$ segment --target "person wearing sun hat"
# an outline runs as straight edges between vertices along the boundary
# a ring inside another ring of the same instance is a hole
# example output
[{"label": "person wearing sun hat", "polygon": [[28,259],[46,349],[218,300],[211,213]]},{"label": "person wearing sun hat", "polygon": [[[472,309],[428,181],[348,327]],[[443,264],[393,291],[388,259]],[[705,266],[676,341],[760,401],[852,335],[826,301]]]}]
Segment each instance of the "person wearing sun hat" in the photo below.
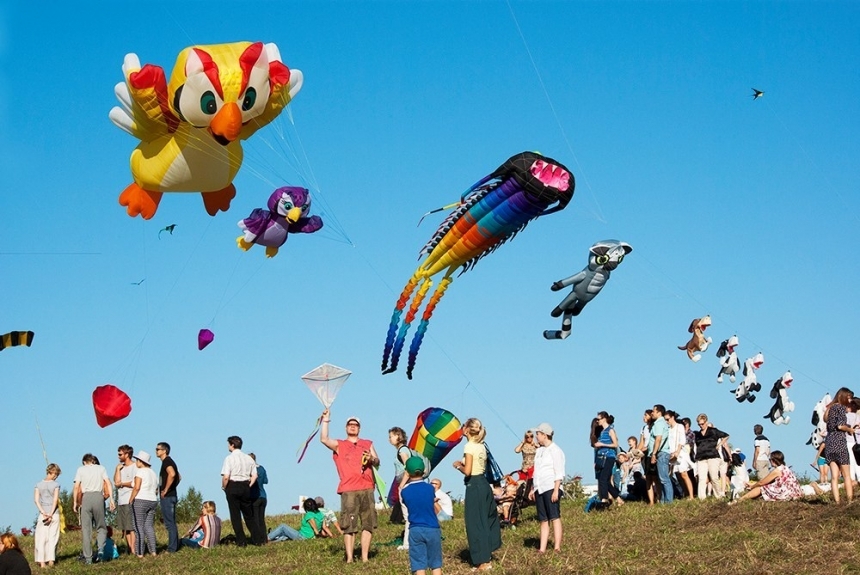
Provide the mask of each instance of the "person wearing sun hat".
[{"label": "person wearing sun hat", "polygon": [[533,490],[528,497],[536,502],[540,528],[540,534],[539,553],[545,553],[548,542],[551,522],[553,525],[554,551],[560,551],[562,536],[562,527],[560,515],[559,493],[565,474],[565,457],[563,451],[553,440],[554,431],[550,424],[542,423],[535,428],[535,433],[539,446],[535,455],[535,462],[533,478]]},{"label": "person wearing sun hat", "polygon": [[320,441],[333,452],[332,456],[339,476],[337,493],[341,495],[341,518],[340,525],[344,535],[346,562],[350,564],[353,560],[355,537],[361,527],[360,545],[362,562],[368,561],[373,532],[377,526],[377,517],[374,498],[374,480],[373,469],[379,467],[380,460],[371,441],[359,438],[361,423],[357,417],[349,417],[346,421],[346,439],[340,440],[329,437],[330,410],[326,408],[321,417]]},{"label": "person wearing sun hat", "polygon": [[154,523],[157,504],[158,478],[151,466],[151,455],[145,451],[140,450],[134,457],[137,468],[134,479],[134,486],[129,501],[133,513],[135,533],[135,554],[142,558],[147,550],[151,556],[156,556],[156,541]]},{"label": "person wearing sun hat", "polygon": [[424,480],[425,465],[423,459],[417,456],[411,456],[405,463],[405,471],[410,479],[401,490],[400,497],[408,509],[409,532],[408,547],[411,572],[423,575],[429,566],[434,575],[441,575],[442,559],[441,531],[434,506],[435,500],[435,488]]}]

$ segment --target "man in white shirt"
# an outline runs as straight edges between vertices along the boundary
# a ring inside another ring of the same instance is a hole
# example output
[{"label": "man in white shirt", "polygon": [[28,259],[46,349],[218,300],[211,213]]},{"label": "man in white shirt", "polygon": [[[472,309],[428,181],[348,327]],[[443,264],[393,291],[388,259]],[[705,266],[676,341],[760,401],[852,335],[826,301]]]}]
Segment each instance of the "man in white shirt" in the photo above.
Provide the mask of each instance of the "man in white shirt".
[{"label": "man in white shirt", "polygon": [[451,520],[453,517],[453,503],[450,496],[441,490],[442,482],[439,478],[435,478],[430,481],[435,491],[435,496],[434,507],[438,520],[441,521]]},{"label": "man in white shirt", "polygon": [[553,526],[554,551],[560,551],[562,536],[562,527],[560,516],[559,494],[565,474],[565,457],[563,452],[553,441],[553,428],[547,423],[541,423],[536,429],[536,436],[539,446],[536,452],[533,479],[533,490],[529,496],[536,504],[540,526],[540,540],[539,553],[545,553],[548,542],[550,522]]},{"label": "man in white shirt", "polygon": [[82,537],[82,547],[83,562],[89,564],[93,562],[92,553],[92,530],[94,526],[97,531],[98,559],[102,558],[107,537],[104,501],[109,498],[111,511],[115,511],[115,504],[112,496],[113,492],[106,471],[93,454],[87,453],[82,458],[83,465],[78,468],[74,479],[73,498],[73,512],[77,513],[80,509],[80,518]]},{"label": "man in white shirt", "polygon": [[767,437],[763,435],[763,427],[757,423],[754,427],[755,438],[754,443],[753,466],[757,474],[758,479],[763,479],[770,471],[770,458],[771,448],[770,443]]},{"label": "man in white shirt", "polygon": [[128,552],[133,555],[135,551],[135,536],[131,506],[129,502],[131,494],[133,490],[135,473],[137,468],[133,457],[134,449],[128,445],[122,445],[117,448],[119,461],[114,474],[114,484],[117,489],[117,511],[115,521],[116,528],[122,532],[128,546]]},{"label": "man in white shirt", "polygon": [[231,522],[235,533],[237,546],[242,547],[247,546],[247,539],[242,524],[243,516],[250,533],[251,543],[255,545],[263,545],[267,539],[267,534],[258,532],[260,523],[254,519],[253,510],[253,503],[250,493],[250,489],[257,479],[256,465],[252,458],[241,451],[243,440],[237,436],[229,436],[227,442],[230,453],[225,459],[221,469],[222,485],[228,505]]}]

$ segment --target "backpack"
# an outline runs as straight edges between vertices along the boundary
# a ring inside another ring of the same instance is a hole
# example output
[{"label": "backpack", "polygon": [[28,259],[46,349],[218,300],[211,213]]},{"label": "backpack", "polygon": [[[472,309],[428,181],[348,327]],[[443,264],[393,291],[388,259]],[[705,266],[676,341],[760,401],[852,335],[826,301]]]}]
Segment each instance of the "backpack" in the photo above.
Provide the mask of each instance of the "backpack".
[{"label": "backpack", "polygon": [[490,485],[496,485],[500,484],[504,477],[504,474],[492,454],[487,444],[483,443],[486,451],[486,462],[484,476]]},{"label": "backpack", "polygon": [[432,470],[432,466],[430,460],[426,456],[411,448],[409,448],[412,457],[418,457],[423,460],[424,466],[424,471],[423,478],[426,479],[429,477]]},{"label": "backpack", "polygon": [[429,459],[421,453],[405,445],[404,445],[397,449],[397,455],[399,459],[400,450],[404,448],[408,449],[411,457],[418,457],[423,460],[424,466],[424,471],[423,478],[426,479],[428,478],[432,470],[432,465]]}]

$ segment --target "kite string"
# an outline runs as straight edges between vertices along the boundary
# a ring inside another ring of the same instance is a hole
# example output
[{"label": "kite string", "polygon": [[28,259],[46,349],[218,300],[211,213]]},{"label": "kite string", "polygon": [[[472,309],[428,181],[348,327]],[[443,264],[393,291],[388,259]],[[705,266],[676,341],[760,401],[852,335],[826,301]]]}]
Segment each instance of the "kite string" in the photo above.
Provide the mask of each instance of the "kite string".
[{"label": "kite string", "polygon": [[[245,288],[250,283],[265,264],[265,259],[262,259],[252,273],[248,275],[247,279],[231,297],[222,305],[220,302],[209,324],[210,325],[214,322],[218,314],[232,302]],[[222,301],[236,271],[236,267],[234,267],[233,272],[226,283],[224,294],[222,296]]]},{"label": "kite string", "polygon": [[[641,252],[637,252],[639,257],[652,267],[662,276],[670,282],[688,298],[697,304],[703,310],[708,313],[706,306],[693,295],[677,282],[663,272]],[[799,374],[823,388],[828,389],[824,384],[800,370],[796,369],[789,363],[771,351],[766,349],[750,338],[749,340],[753,347],[765,352],[768,357],[772,357],[777,361],[787,366],[797,374]],[[727,324],[731,331],[737,335],[741,335],[745,341],[748,337],[744,334],[740,334],[730,320],[727,321],[725,317],[711,314],[713,318],[717,318],[721,321]]]},{"label": "kite string", "polygon": [[826,171],[823,170],[806,150],[801,141],[789,128],[787,125],[771,106],[768,100],[764,100],[768,109],[781,125],[786,132],[794,141],[806,157],[809,162],[813,165],[827,184],[829,188],[833,191],[842,203],[846,210],[855,221],[860,222],[860,218],[853,210],[836,186],[830,181]]},{"label": "kite string", "polygon": [[[172,284],[156,308],[156,312],[149,319],[142,335],[138,342],[134,347],[114,369],[111,373],[111,377],[128,365],[131,357],[138,353],[137,362],[142,354],[143,345],[154,324],[160,316],[159,310],[163,309],[163,305],[172,294],[179,282],[179,281],[205,238],[214,218],[210,218],[205,228],[177,274]],[[135,368],[133,377],[136,377],[137,371],[137,366]]]},{"label": "kite string", "polygon": [[607,223],[600,204],[584,169],[580,163],[571,143],[566,131],[563,126],[551,97],[532,54],[531,50],[527,41],[511,4],[509,0],[505,0],[513,21],[538,81],[546,99],[552,114],[561,133],[563,139],[577,167],[598,211],[595,215],[599,222],[603,223]]}]

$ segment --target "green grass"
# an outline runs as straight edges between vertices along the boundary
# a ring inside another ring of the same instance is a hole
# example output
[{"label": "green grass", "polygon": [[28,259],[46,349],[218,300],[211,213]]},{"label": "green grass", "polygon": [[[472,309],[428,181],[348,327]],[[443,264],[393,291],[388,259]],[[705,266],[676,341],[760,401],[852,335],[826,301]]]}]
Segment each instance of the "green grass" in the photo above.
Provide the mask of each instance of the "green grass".
[{"label": "green grass", "polygon": [[[697,575],[724,574],[860,574],[860,502],[845,506],[815,501],[784,503],[748,502],[730,507],[724,502],[679,501],[670,506],[649,507],[635,503],[603,512],[584,513],[581,504],[565,500],[562,509],[565,533],[562,552],[537,555],[538,528],[533,507],[525,510],[518,530],[503,529],[503,547],[495,553],[494,573],[548,575],[562,573]],[[179,553],[143,559],[123,555],[119,560],[101,565],[83,566],[75,560],[81,549],[80,532],[68,532],[61,537],[57,564],[51,571],[57,575],[96,572],[107,574],[271,574],[304,573],[318,575],[349,573],[373,575],[410,573],[407,553],[382,544],[398,536],[402,526],[389,525],[387,513],[380,513],[380,527],[375,533],[370,563],[345,565],[342,539],[274,543],[261,548],[225,546],[210,550],[183,549]],[[470,572],[461,506],[455,508],[455,520],[443,524],[444,573]],[[298,527],[299,515],[268,517],[270,529],[283,521]],[[33,537],[22,537],[22,544],[28,557],[32,558]],[[160,525],[157,530],[159,547],[166,543],[166,534]],[[231,532],[230,523],[225,521],[224,535]],[[181,532],[191,525],[180,525]]]}]

